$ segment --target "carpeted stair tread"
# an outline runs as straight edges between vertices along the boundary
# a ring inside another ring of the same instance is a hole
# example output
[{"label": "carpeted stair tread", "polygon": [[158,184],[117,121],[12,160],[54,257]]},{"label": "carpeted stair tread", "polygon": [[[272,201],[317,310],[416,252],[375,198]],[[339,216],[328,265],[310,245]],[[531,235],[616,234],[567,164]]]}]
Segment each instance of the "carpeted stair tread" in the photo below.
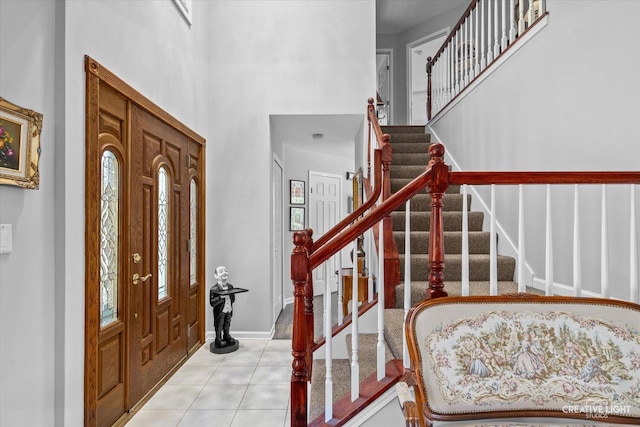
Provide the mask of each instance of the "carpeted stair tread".
[{"label": "carpeted stair tread", "polygon": [[[488,280],[490,273],[490,258],[488,254],[469,254],[469,281],[477,281]],[[457,281],[461,280],[462,272],[462,256],[458,254],[446,254],[444,258],[446,284],[450,281]],[[415,254],[411,256],[411,280],[428,280],[429,268],[429,256],[425,254]],[[515,267],[515,260],[513,257],[497,255],[497,280],[502,281],[512,281],[514,277]],[[400,255],[400,274],[402,280],[404,273],[405,254]]]},{"label": "carpeted stair tread", "polygon": [[425,134],[425,126],[413,125],[388,125],[384,126],[381,126],[382,133],[391,134],[420,133]]},{"label": "carpeted stair tread", "polygon": [[[462,212],[456,211],[443,211],[442,219],[444,231],[462,231]],[[431,212],[412,212],[410,213],[411,231],[429,231],[430,223]],[[484,218],[483,212],[473,211],[468,213],[468,225],[470,231],[481,231]],[[392,211],[391,216],[393,223],[393,230],[398,231],[405,231],[406,215],[404,211]]]},{"label": "carpeted stair tread", "polygon": [[395,359],[403,359],[403,347],[404,345],[403,340],[404,310],[401,308],[397,308],[393,309],[385,309],[384,312],[385,319],[384,324],[384,336],[392,354]]},{"label": "carpeted stair tread", "polygon": [[[463,203],[463,195],[459,194],[451,194],[445,193],[443,196],[443,211],[462,211]],[[430,195],[425,192],[425,193],[415,195],[411,200],[411,211],[415,212],[424,211],[430,211],[431,207],[431,200]],[[471,195],[467,195],[467,211],[470,211],[471,201]],[[397,211],[406,211],[406,204],[401,204]],[[393,192],[393,180],[392,182],[392,194]]]},{"label": "carpeted stair tread", "polygon": [[431,158],[428,152],[409,153],[403,152],[398,153],[392,152],[392,164],[398,167],[411,166],[422,166],[424,172],[424,167],[427,165]]},{"label": "carpeted stair tread", "polygon": [[[428,153],[429,147],[431,144],[428,140],[427,135],[422,136],[417,134],[417,137],[408,138],[404,138],[400,141],[396,140],[395,136],[392,142],[392,154],[407,153]],[[411,141],[411,139],[415,139],[415,142]]]},{"label": "carpeted stair tread", "polygon": [[[490,245],[490,233],[482,231],[474,231],[469,233],[468,245],[470,254],[477,254],[488,253]],[[411,231],[411,254],[427,254],[429,247],[429,231]],[[445,254],[460,254],[462,251],[462,231],[444,231],[444,238]],[[405,248],[405,237],[406,233],[403,231],[394,231],[393,234],[396,245],[400,254],[404,254]]]},{"label": "carpeted stair tread", "polygon": [[[360,333],[358,345],[359,345],[358,357],[360,373],[359,377],[361,381],[373,374],[377,369],[377,351],[378,333]],[[346,338],[349,360],[352,360],[352,334],[348,334]],[[384,344],[385,348],[385,363],[393,359],[393,354],[385,340]]]},{"label": "carpeted stair tread", "polygon": [[[325,392],[326,370],[326,363],[325,359],[314,359],[313,364],[311,390],[309,397],[309,419],[313,420],[325,412]],[[351,370],[350,361],[346,359],[333,359],[332,364],[333,396],[333,402],[335,402],[344,396],[345,394],[350,393],[351,387],[350,380]]]},{"label": "carpeted stair tread", "polygon": [[[428,287],[428,281],[411,281],[411,306],[426,299],[426,294]],[[490,282],[486,281],[469,281],[469,295],[489,295]],[[514,293],[518,292],[518,286],[517,282],[511,281],[498,281],[498,294]],[[445,281],[445,289],[449,296],[455,296],[462,295],[462,282],[458,281]],[[404,288],[405,284],[402,283],[395,288],[396,307],[399,309],[403,307],[404,301]],[[540,291],[530,288],[526,292],[536,293],[540,293]]]}]

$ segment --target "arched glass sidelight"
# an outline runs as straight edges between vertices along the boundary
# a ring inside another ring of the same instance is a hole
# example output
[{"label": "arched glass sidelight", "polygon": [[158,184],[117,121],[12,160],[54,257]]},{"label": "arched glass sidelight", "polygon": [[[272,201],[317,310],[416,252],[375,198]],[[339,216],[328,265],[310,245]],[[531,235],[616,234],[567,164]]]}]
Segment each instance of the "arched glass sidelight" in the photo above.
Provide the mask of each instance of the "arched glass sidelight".
[{"label": "arched glass sidelight", "polygon": [[119,216],[119,163],[115,153],[106,150],[101,157],[101,200],[100,223],[100,323],[102,328],[118,320],[118,264]]},{"label": "arched glass sidelight", "polygon": [[169,246],[168,237],[169,211],[169,182],[167,169],[164,166],[159,168],[158,177],[158,280],[157,284],[158,290],[158,301],[168,296],[168,250]]},{"label": "arched glass sidelight", "polygon": [[190,208],[189,206],[190,214],[189,248],[190,264],[190,284],[196,283],[197,279],[197,185],[196,181],[193,177],[190,182]]}]

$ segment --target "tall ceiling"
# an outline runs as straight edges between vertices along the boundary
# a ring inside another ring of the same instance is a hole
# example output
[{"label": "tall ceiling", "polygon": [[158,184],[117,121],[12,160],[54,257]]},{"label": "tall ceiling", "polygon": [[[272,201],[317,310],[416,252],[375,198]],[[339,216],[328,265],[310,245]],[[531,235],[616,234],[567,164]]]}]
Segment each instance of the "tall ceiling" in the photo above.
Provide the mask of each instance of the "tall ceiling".
[{"label": "tall ceiling", "polygon": [[415,25],[426,21],[436,16],[455,8],[470,4],[471,0],[376,0],[376,21],[377,25],[376,32],[386,34],[394,34],[405,30]]}]

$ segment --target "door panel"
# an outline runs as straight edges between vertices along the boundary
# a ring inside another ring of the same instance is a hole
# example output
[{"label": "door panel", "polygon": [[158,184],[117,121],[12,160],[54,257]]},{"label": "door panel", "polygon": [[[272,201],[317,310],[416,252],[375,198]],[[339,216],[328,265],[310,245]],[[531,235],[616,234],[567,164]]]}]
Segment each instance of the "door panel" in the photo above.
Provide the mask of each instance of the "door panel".
[{"label": "door panel", "polygon": [[[341,185],[342,179],[340,176],[315,172],[310,172],[309,176],[310,188],[309,200],[310,212],[310,226],[314,231],[314,240],[316,240],[321,236],[328,231],[338,222],[340,205]],[[325,271],[325,265],[314,270],[313,274],[314,286],[314,295],[324,294],[325,290],[325,283],[327,279]],[[337,291],[334,272],[338,269],[337,264],[337,256],[333,256],[327,261],[328,265],[326,268],[329,273],[329,280],[332,280],[332,291]]]},{"label": "door panel", "polygon": [[[85,340],[85,426],[113,426],[185,358],[204,342],[204,240],[204,139],[167,114],[92,59],[86,56],[87,85],[86,135]],[[163,168],[168,174],[165,186],[166,208],[163,220],[159,216],[159,172]],[[158,274],[161,261],[166,268],[166,296],[158,296]],[[104,156],[116,166],[115,171],[104,166]],[[110,185],[106,194],[103,180]]]},{"label": "door panel", "polygon": [[[132,174],[131,221],[132,225],[131,250],[142,255],[142,270],[132,270],[142,278],[132,287],[131,322],[135,333],[130,336],[130,400],[136,403],[175,366],[187,354],[186,325],[182,324],[184,306],[180,304],[182,290],[186,293],[187,288],[181,285],[187,281],[181,279],[186,271],[183,265],[187,259],[180,249],[180,242],[188,240],[180,223],[184,208],[181,196],[183,185],[187,175],[182,165],[186,165],[187,145],[184,136],[148,113],[133,105],[132,110],[132,142],[131,159],[133,167],[139,164],[143,173],[139,175]],[[160,272],[163,265],[166,270],[166,297],[159,295],[159,281],[165,276]],[[167,177],[166,188],[161,189],[159,182],[160,169],[165,170]],[[140,231],[134,233],[133,224],[140,224]],[[166,203],[166,212],[159,207]]]}]

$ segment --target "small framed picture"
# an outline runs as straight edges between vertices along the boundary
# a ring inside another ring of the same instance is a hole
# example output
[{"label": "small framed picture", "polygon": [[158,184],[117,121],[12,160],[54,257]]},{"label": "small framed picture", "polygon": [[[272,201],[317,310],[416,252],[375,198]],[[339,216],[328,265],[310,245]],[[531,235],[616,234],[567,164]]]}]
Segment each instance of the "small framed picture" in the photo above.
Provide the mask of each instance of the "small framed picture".
[{"label": "small framed picture", "polygon": [[305,205],[305,182],[297,180],[290,180],[290,204],[295,205]]},{"label": "small framed picture", "polygon": [[297,231],[305,229],[305,208],[301,207],[290,207],[290,231]]}]

